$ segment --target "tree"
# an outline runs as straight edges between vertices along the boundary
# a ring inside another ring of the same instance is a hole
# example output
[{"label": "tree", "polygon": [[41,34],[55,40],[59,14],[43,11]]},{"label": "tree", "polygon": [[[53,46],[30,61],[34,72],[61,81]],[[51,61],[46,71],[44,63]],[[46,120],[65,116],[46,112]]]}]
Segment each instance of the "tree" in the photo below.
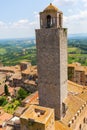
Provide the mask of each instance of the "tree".
[{"label": "tree", "polygon": [[18,99],[22,99],[22,100],[27,97],[28,94],[27,91],[26,91],[22,88],[20,88],[18,92],[17,97]]},{"label": "tree", "polygon": [[0,96],[0,106],[3,106],[7,104],[9,102],[6,101],[6,97],[2,96],[1,98]]},{"label": "tree", "polygon": [[9,95],[9,92],[8,87],[5,83],[4,89],[5,95]]}]

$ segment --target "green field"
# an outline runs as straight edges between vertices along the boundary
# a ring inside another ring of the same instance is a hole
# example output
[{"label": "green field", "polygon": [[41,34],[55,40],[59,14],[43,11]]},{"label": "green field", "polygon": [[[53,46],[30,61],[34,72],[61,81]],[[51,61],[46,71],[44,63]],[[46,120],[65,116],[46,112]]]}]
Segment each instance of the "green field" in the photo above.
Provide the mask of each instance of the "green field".
[{"label": "green field", "polygon": [[6,53],[6,49],[4,48],[0,48],[0,55],[4,55]]},{"label": "green field", "polygon": [[75,47],[68,47],[68,51],[69,55],[71,53],[75,54],[73,53],[77,53],[77,54],[81,52],[81,50],[79,48]]},{"label": "green field", "polygon": [[[22,61],[27,61],[32,63],[32,65],[36,65],[37,64],[36,55],[36,44],[33,42],[36,40],[32,39],[20,39],[16,40],[0,40],[0,61],[6,66],[19,64]],[[87,39],[69,39],[68,42],[68,63],[76,62],[80,62],[83,65],[87,65]]]},{"label": "green field", "polygon": [[87,65],[87,54],[69,54],[68,57],[68,63],[79,62],[83,65]]},{"label": "green field", "polygon": [[[21,61],[27,61],[32,63],[32,65],[36,65],[36,47],[33,39],[27,39],[21,40],[21,39],[19,40],[9,40],[5,41],[7,40],[0,41],[0,61],[6,66],[19,64]],[[30,44],[26,44],[28,43],[28,40]]]}]

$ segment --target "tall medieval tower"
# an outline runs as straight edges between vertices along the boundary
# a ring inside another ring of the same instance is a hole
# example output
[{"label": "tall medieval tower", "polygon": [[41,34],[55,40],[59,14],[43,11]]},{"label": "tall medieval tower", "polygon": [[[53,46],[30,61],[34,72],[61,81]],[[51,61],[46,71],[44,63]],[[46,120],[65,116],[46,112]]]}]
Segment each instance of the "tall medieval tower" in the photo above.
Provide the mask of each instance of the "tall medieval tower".
[{"label": "tall medieval tower", "polygon": [[38,70],[38,78],[39,102],[41,106],[53,108],[55,109],[55,115],[57,119],[61,119],[64,115],[66,110],[66,107],[64,103],[64,100],[67,96],[67,29],[63,28],[62,27],[63,17],[63,13],[57,8],[51,4],[42,12],[40,12],[40,29],[37,29],[36,32],[36,40],[37,52]]}]

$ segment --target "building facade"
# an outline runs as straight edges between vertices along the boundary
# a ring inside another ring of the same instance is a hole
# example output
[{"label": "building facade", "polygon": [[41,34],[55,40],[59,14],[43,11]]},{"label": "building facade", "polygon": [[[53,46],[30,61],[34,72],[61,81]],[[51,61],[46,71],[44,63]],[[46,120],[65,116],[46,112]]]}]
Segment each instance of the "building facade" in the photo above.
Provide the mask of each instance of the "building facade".
[{"label": "building facade", "polygon": [[73,64],[69,64],[68,67],[68,79],[80,85],[87,86],[87,66],[83,66],[79,63],[71,63]]},{"label": "building facade", "polygon": [[41,107],[42,106],[31,105],[27,111],[21,116],[21,130],[55,130],[55,125],[54,114],[54,110],[53,109]]}]

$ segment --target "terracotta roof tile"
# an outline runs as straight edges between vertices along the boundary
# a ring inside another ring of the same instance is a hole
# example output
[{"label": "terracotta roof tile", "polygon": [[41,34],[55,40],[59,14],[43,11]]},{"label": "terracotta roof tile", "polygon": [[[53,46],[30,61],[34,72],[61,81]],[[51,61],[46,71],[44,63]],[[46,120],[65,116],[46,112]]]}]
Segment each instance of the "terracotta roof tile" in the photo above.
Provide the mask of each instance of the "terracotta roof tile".
[{"label": "terracotta roof tile", "polygon": [[55,121],[55,130],[72,130],[72,129],[68,127],[61,122],[59,121]]},{"label": "terracotta roof tile", "polygon": [[74,82],[68,80],[68,91],[74,93],[79,94],[77,93],[82,93],[84,90],[85,92],[84,87],[84,86],[77,84]]},{"label": "terracotta roof tile", "polygon": [[58,11],[58,8],[53,5],[52,4],[51,2],[50,4],[47,8],[46,7],[44,11],[50,11],[50,10],[54,11]]},{"label": "terracotta roof tile", "polygon": [[[68,125],[69,122],[74,116],[80,108],[85,102],[86,101],[84,101],[78,97],[71,94],[69,94],[66,99],[65,102],[66,105],[68,109],[67,109],[65,117],[62,119],[62,122],[67,125]],[[76,106],[76,107],[75,108],[75,106]]]}]

